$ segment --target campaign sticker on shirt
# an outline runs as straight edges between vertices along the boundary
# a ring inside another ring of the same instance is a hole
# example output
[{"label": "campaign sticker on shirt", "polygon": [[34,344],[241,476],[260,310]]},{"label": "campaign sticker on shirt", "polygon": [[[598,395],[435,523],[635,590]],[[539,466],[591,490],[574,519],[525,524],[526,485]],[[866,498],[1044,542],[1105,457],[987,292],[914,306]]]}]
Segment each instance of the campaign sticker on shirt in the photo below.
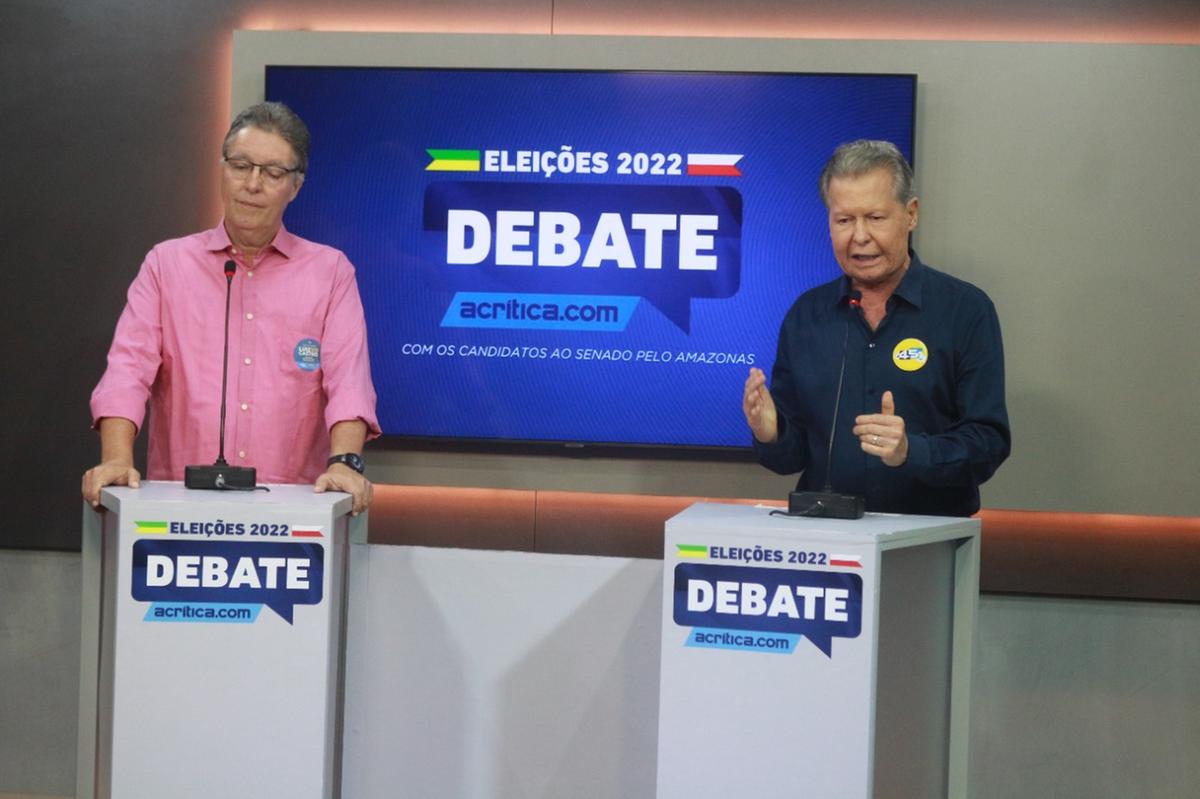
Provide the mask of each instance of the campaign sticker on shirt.
[{"label": "campaign sticker on shirt", "polygon": [[297,343],[293,353],[294,361],[299,368],[305,371],[316,371],[320,366],[320,345],[318,341],[312,338],[306,338]]},{"label": "campaign sticker on shirt", "polygon": [[927,360],[927,347],[921,340],[914,338],[907,338],[900,341],[896,346],[893,352],[893,361],[899,369],[910,372],[919,370],[924,366]]}]

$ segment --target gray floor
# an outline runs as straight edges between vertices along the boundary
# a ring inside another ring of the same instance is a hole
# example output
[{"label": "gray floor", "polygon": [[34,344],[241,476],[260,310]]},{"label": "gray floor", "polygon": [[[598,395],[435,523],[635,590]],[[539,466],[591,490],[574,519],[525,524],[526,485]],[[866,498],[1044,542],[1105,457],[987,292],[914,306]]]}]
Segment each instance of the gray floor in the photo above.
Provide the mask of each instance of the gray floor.
[{"label": "gray floor", "polygon": [[75,794],[75,750],[79,669],[80,559],[78,554],[0,550],[0,673],[0,790],[58,795]]}]

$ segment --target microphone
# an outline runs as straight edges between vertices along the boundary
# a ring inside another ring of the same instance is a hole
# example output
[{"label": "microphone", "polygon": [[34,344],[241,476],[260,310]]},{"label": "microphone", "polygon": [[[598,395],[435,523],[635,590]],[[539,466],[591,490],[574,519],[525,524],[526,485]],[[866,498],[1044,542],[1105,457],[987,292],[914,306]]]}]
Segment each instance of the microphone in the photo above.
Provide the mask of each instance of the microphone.
[{"label": "microphone", "polygon": [[[825,484],[821,492],[794,491],[789,494],[788,515],[844,519],[861,519],[865,512],[865,501],[862,497],[835,493],[832,484],[832,458],[848,352],[848,340],[851,320],[847,318],[844,331],[843,349],[828,446]],[[861,291],[851,291],[847,304],[856,313],[861,312]]]},{"label": "microphone", "polygon": [[190,465],[185,467],[185,487],[191,489],[240,490],[252,490],[256,488],[256,470],[252,467],[231,466],[226,461],[224,455],[228,359],[229,341],[229,319],[232,281],[236,271],[236,263],[232,260],[227,260],[222,267],[226,282],[223,366],[220,409],[219,454],[213,465]]}]

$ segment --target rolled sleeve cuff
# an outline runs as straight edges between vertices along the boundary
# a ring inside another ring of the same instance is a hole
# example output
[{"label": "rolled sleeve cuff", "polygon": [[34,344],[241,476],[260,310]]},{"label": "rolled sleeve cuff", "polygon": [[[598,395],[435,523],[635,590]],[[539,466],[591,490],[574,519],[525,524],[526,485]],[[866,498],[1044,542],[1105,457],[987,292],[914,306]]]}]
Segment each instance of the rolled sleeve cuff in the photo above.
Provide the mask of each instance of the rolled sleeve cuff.
[{"label": "rolled sleeve cuff", "polygon": [[339,422],[356,420],[364,422],[367,426],[367,433],[366,440],[370,441],[381,436],[382,432],[377,419],[375,413],[353,405],[349,403],[327,406],[325,412],[326,429],[331,429]]},{"label": "rolled sleeve cuff", "polygon": [[93,395],[90,404],[93,430],[98,430],[102,418],[123,418],[132,422],[139,433],[142,428],[146,411],[145,402],[109,393],[98,393]]}]

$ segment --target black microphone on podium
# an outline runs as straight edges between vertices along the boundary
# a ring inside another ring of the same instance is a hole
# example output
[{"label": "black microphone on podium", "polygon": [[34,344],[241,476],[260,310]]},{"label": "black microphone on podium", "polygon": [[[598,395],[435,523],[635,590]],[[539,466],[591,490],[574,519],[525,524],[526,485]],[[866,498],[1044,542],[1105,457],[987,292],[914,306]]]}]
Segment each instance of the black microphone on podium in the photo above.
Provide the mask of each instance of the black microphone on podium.
[{"label": "black microphone on podium", "polygon": [[[821,491],[794,491],[789,494],[788,515],[812,517],[846,519],[858,519],[863,517],[865,512],[865,499],[857,496],[835,493],[832,484],[833,450],[847,359],[850,322],[848,317],[845,327],[842,356],[828,445],[825,485]],[[848,304],[855,314],[861,313],[861,291],[852,291],[848,299]]]},{"label": "black microphone on podium", "polygon": [[224,264],[223,269],[226,280],[226,299],[225,310],[223,366],[220,409],[220,429],[218,457],[213,465],[190,465],[185,467],[185,487],[192,489],[240,490],[252,490],[256,488],[256,470],[252,467],[231,466],[226,461],[224,456],[227,378],[229,340],[229,321],[231,290],[233,278],[236,272],[236,263],[232,260],[227,260]]}]

